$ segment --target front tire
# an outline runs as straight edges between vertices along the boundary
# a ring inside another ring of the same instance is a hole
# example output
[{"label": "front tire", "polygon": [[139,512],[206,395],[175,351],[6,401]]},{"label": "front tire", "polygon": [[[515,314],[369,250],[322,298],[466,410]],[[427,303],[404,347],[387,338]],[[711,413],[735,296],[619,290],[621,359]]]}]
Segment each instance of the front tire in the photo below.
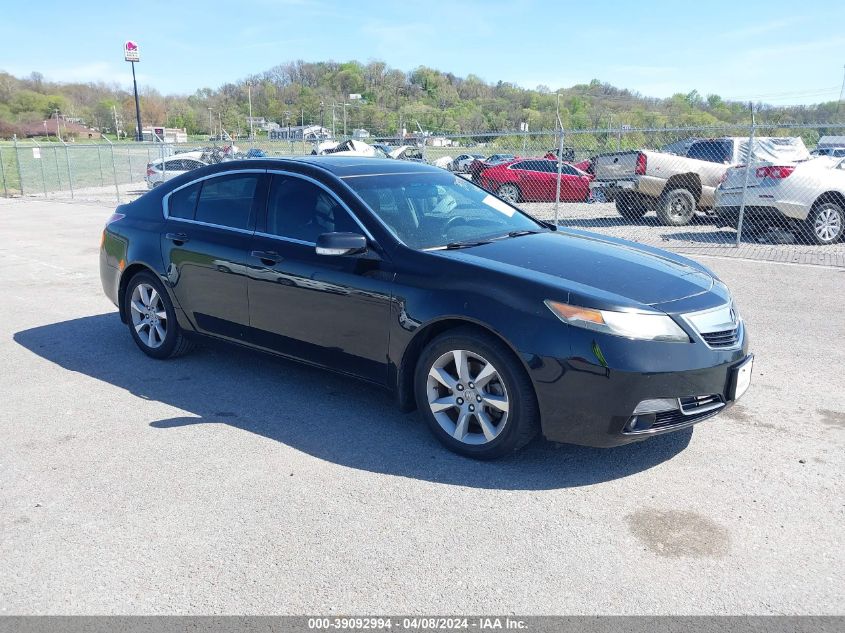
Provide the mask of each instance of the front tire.
[{"label": "front tire", "polygon": [[460,328],[445,333],[431,341],[422,352],[415,373],[415,392],[418,408],[435,437],[449,449],[459,454],[478,459],[494,459],[510,453],[526,445],[536,436],[539,426],[538,406],[532,385],[524,369],[511,351],[491,335],[471,328]]},{"label": "front tire", "polygon": [[497,191],[497,195],[504,200],[512,204],[515,204],[521,201],[522,196],[519,187],[513,184],[507,183],[500,186]]},{"label": "front tire", "polygon": [[136,274],[130,280],[125,292],[123,308],[131,335],[136,344],[144,353],[153,358],[160,359],[172,358],[183,354],[191,348],[191,343],[184,335],[177,322],[174,307],[161,281],[151,272],[144,271]]},{"label": "front tire", "polygon": [[665,192],[661,197],[657,209],[657,214],[662,224],[669,226],[684,226],[688,225],[692,222],[695,212],[697,204],[696,200],[692,193],[686,189],[680,188]]}]

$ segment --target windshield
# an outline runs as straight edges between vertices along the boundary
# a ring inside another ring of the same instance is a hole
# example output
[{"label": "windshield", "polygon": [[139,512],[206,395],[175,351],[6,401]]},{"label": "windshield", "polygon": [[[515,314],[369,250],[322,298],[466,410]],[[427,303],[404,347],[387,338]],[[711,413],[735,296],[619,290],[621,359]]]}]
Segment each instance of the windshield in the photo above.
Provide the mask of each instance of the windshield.
[{"label": "windshield", "polygon": [[509,205],[463,178],[447,173],[429,173],[423,172],[351,177],[344,180],[355,191],[405,245],[418,249],[434,248],[462,242],[477,242],[507,235],[515,231],[536,231],[545,230],[543,226]]}]

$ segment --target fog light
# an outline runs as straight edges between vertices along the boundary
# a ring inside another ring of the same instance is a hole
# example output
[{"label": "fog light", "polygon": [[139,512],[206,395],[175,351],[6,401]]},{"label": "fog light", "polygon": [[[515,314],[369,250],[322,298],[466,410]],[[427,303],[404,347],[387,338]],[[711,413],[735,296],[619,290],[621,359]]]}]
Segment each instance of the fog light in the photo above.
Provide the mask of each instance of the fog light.
[{"label": "fog light", "polygon": [[664,398],[662,399],[651,399],[641,401],[636,407],[633,412],[634,415],[663,412],[676,410],[680,408],[677,398]]},{"label": "fog light", "polygon": [[633,416],[624,429],[625,432],[642,431],[650,429],[656,423],[656,416],[653,414],[642,414]]}]

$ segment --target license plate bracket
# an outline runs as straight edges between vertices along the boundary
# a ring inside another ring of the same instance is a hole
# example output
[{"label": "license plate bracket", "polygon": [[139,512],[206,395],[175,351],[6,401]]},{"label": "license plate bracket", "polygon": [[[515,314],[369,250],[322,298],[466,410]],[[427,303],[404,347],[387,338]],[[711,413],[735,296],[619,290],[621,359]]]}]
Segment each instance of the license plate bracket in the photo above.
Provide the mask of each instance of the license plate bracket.
[{"label": "license plate bracket", "polygon": [[747,391],[750,385],[752,375],[754,356],[750,355],[739,364],[731,369],[728,396],[728,400],[736,400],[743,396]]}]

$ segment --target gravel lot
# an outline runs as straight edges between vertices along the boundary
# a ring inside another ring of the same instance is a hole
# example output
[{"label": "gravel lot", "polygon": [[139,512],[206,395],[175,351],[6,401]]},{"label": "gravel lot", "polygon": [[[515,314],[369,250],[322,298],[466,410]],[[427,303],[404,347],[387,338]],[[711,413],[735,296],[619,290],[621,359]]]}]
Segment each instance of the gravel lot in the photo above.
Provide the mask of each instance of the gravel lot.
[{"label": "gravel lot", "polygon": [[100,231],[110,206],[4,199],[0,201],[0,550],[0,612],[7,614],[306,613],[836,614],[845,602],[845,515],[842,486],[845,469],[845,343],[845,269],[704,258],[732,287],[748,324],[757,361],[751,391],[728,413],[685,432],[618,449],[598,450],[536,442],[508,460],[480,464],[445,452],[413,414],[399,414],[388,394],[354,381],[269,357],[223,347],[205,347],[176,362],[156,362],[139,353],[101,290],[96,262]]}]

